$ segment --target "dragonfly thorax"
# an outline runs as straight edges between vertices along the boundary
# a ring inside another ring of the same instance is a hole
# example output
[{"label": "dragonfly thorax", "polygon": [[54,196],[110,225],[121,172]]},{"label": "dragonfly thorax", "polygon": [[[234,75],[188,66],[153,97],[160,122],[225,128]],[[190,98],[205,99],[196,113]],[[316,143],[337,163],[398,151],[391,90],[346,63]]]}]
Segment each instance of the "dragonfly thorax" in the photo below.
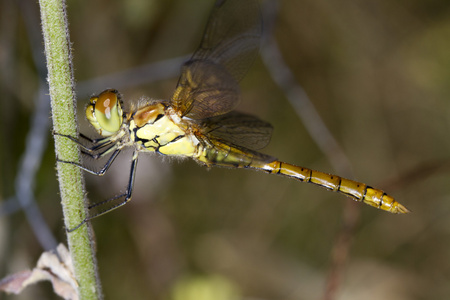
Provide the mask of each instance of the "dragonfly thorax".
[{"label": "dragonfly thorax", "polygon": [[156,152],[167,155],[193,156],[197,150],[198,141],[194,135],[190,133],[177,114],[169,107],[160,102],[157,102],[140,108],[131,114],[129,121],[130,139],[142,151]]}]

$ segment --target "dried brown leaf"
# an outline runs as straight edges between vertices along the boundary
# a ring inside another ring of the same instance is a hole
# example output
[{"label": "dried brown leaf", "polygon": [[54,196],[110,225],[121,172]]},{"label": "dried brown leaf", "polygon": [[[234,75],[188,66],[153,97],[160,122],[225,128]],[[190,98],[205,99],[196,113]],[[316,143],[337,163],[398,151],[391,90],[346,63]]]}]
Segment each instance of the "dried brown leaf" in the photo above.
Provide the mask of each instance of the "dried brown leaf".
[{"label": "dried brown leaf", "polygon": [[0,281],[0,291],[11,293],[18,294],[29,285],[45,280],[51,281],[55,293],[65,299],[72,300],[78,300],[77,289],[78,289],[78,285],[73,274],[73,267],[70,255],[66,247],[62,244],[60,244],[55,251],[44,252],[39,259],[36,267],[31,271],[29,270],[16,273],[6,277]]}]

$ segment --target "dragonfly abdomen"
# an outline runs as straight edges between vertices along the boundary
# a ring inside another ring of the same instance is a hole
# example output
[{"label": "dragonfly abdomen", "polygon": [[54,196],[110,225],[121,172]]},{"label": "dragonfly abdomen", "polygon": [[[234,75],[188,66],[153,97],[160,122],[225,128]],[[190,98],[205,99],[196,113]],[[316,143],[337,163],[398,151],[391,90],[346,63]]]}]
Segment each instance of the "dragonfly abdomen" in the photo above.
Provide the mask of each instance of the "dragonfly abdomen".
[{"label": "dragonfly abdomen", "polygon": [[275,160],[269,163],[262,163],[255,162],[250,165],[251,168],[260,169],[273,174],[281,175],[304,182],[312,183],[333,191],[339,192],[356,200],[386,211],[393,213],[406,213],[410,211],[394,199],[381,190],[373,188],[365,184],[344,178],[339,176],[321,172]]},{"label": "dragonfly abdomen", "polygon": [[245,168],[250,166],[254,159],[254,154],[250,152],[246,152],[216,141],[212,141],[212,145],[204,146],[200,148],[199,155],[195,158],[200,162],[205,164],[208,166],[214,165],[219,166],[241,168]]},{"label": "dragonfly abdomen", "polygon": [[240,168],[250,168],[267,172],[267,173],[281,175],[304,182],[312,183],[325,188],[329,190],[341,193],[358,201],[363,202],[369,205],[392,213],[408,213],[409,210],[383,191],[378,189],[375,189],[365,184],[330,174],[282,162],[270,156],[246,149],[241,149],[216,141],[212,140],[210,145],[203,147],[196,159],[201,162],[209,166],[215,165],[220,166]]}]

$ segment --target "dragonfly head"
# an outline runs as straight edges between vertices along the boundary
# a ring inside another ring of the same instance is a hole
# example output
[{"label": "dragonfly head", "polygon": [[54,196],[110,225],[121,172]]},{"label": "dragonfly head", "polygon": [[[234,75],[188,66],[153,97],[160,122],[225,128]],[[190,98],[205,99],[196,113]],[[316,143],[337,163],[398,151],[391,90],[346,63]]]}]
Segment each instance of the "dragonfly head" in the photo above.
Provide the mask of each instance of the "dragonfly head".
[{"label": "dragonfly head", "polygon": [[86,116],[89,121],[101,136],[107,137],[113,135],[121,128],[123,121],[123,112],[121,106],[121,97],[117,90],[112,89],[108,89],[99,94],[98,96],[94,96],[90,98],[90,103],[86,109]]}]

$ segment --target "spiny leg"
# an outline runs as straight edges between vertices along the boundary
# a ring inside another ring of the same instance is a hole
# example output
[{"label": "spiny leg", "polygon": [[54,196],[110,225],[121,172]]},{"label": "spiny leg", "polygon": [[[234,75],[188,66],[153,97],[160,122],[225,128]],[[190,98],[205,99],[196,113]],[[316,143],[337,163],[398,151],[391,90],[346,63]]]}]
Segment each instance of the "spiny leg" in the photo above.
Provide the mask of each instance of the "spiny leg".
[{"label": "spiny leg", "polygon": [[[135,177],[136,170],[138,159],[138,151],[134,151],[132,161],[130,169],[130,174],[126,192],[103,201],[93,204],[88,207],[88,210],[97,209],[95,208],[100,208],[97,212],[95,212],[91,215],[87,216],[82,222],[75,227],[67,230],[69,233],[77,229],[87,222],[95,218],[107,213],[120,207],[126,204],[131,200]],[[115,200],[125,198],[121,201],[115,204]],[[110,205],[105,208],[102,208],[109,203]]]},{"label": "spiny leg", "polygon": [[82,154],[86,155],[96,160],[104,157],[110,153],[110,152],[115,151],[116,148],[118,148],[117,144],[112,144],[114,145],[108,145],[110,146],[102,151],[103,152],[93,153],[87,152],[82,149]]},{"label": "spiny leg", "polygon": [[[95,175],[100,176],[104,175],[111,165],[121,150],[116,148],[118,147],[110,137],[97,139],[92,139],[88,137],[81,133],[79,137],[86,139],[94,145],[91,147],[89,147],[80,142],[77,138],[69,135],[65,135],[54,132],[54,135],[58,135],[69,139],[79,145],[82,149],[82,154],[86,155],[94,159],[99,159],[104,157],[113,151],[114,151],[100,171],[96,171],[92,170],[84,166],[77,162],[67,161],[56,158],[57,162],[67,163],[74,165],[91,174]],[[96,153],[95,152],[100,150],[106,147],[102,152]]]},{"label": "spiny leg", "polygon": [[[104,166],[98,171],[92,170],[76,162],[60,160],[58,157],[56,161],[60,162],[74,165],[87,172],[91,174],[99,176],[103,176],[108,170],[118,155],[120,153],[121,149],[115,149],[111,156],[108,159]],[[108,154],[113,149],[114,149],[115,145],[113,146],[97,156],[94,156],[87,153],[83,153],[90,156],[95,159],[101,158],[102,157]]]},{"label": "spiny leg", "polygon": [[87,151],[89,152],[93,152],[98,150],[104,147],[106,147],[114,143],[115,141],[111,139],[111,137],[96,139],[92,139],[81,133],[80,132],[80,137],[85,139],[91,143],[92,143],[92,147],[89,147],[80,142],[79,139],[76,138],[72,136],[68,135],[61,134],[54,132],[53,134],[67,138],[79,145],[82,149]]}]

